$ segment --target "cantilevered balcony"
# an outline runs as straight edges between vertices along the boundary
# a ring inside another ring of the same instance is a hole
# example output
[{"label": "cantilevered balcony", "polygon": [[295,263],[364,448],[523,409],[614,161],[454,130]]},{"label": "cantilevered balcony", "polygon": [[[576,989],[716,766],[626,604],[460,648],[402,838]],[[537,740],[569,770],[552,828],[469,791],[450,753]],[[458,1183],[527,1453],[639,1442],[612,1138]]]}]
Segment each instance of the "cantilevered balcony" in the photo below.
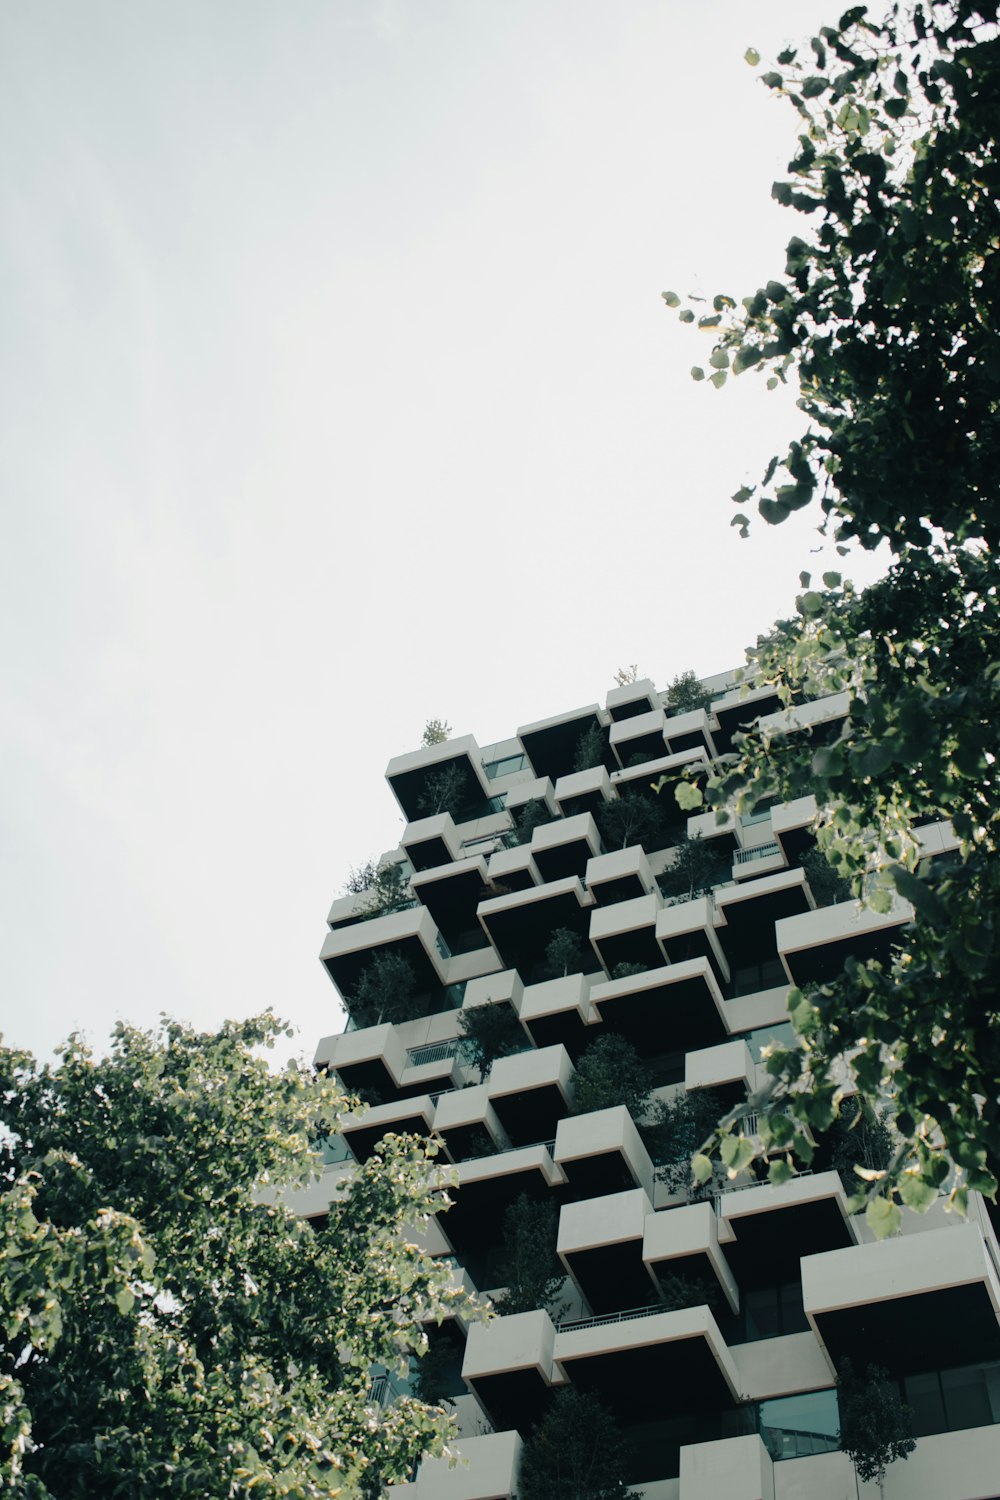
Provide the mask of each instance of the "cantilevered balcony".
[{"label": "cantilevered balcony", "polygon": [[826,742],[839,731],[841,721],[849,714],[851,698],[849,693],[841,692],[800,704],[762,716],[759,726],[761,732],[771,736],[805,732],[809,733],[811,741],[817,744]]},{"label": "cantilevered balcony", "polygon": [[415,871],[428,870],[441,865],[448,865],[461,858],[461,839],[454,820],[449,812],[442,812],[432,816],[422,817],[407,824],[400,843]]},{"label": "cantilevered balcony", "polygon": [[621,963],[639,964],[647,968],[660,968],[667,957],[663,948],[657,940],[656,925],[662,902],[657,892],[604,906],[595,906],[591,913],[589,934],[591,945],[609,974]]},{"label": "cantilevered balcony", "polygon": [[756,1083],[756,1068],[746,1043],[742,1038],[735,1038],[707,1048],[687,1051],[685,1059],[685,1087],[687,1091],[710,1090],[719,1096],[723,1112],[728,1111],[754,1091]]},{"label": "cantilevered balcony", "polygon": [[685,900],[666,903],[657,916],[656,931],[657,939],[672,964],[703,956],[709,964],[720,986],[727,987],[730,977],[729,965],[716,931],[716,907],[712,896],[700,896]]},{"label": "cantilevered balcony", "polygon": [[581,737],[595,729],[599,731],[605,743],[602,758],[609,765],[614,763],[606,744],[606,731],[599,706],[595,703],[541,720],[518,729],[518,737],[537,775],[550,777],[553,782],[573,770]]},{"label": "cantilevered balcony", "polygon": [[591,1003],[606,1027],[626,1037],[644,1059],[709,1044],[726,1036],[725,1006],[722,994],[708,958],[693,958],[594,986],[591,992]]},{"label": "cantilevered balcony", "polygon": [[[459,823],[474,814],[470,809],[478,808],[492,796],[492,789],[482,770],[482,757],[474,736],[458,737],[395,757],[390,761],[386,771],[386,778],[405,816],[411,821],[448,810]],[[440,806],[446,777],[448,782],[445,806]]]},{"label": "cantilevered balcony", "polygon": [[664,726],[664,736],[670,755],[693,749],[704,749],[713,759],[716,754],[710,715],[702,708],[681,714],[667,717]]},{"label": "cantilevered balcony", "polygon": [[654,1168],[628,1110],[621,1105],[562,1119],[558,1124],[555,1141],[555,1161],[562,1170],[574,1194],[579,1197],[602,1197],[632,1188],[641,1188],[650,1200],[654,1190]]},{"label": "cantilevered balcony", "polygon": [[359,1117],[345,1117],[342,1123],[343,1138],[358,1162],[365,1162],[373,1153],[386,1133],[426,1136],[430,1134],[434,1115],[434,1104],[430,1096],[426,1094],[372,1107]]},{"label": "cantilevered balcony", "polygon": [[594,1037],[590,992],[594,984],[604,979],[603,970],[588,974],[573,974],[525,986],[519,1010],[520,1019],[538,1048],[561,1044],[575,1062],[584,1048]]},{"label": "cantilevered balcony", "polygon": [[771,836],[780,846],[788,864],[799,864],[802,852],[813,844],[812,826],[817,816],[817,806],[815,797],[810,795],[773,806],[770,810],[770,820]]},{"label": "cantilevered balcony", "polygon": [[516,1493],[523,1443],[518,1431],[508,1430],[474,1436],[464,1436],[448,1445],[458,1457],[457,1464],[450,1458],[424,1459],[421,1463],[416,1478],[408,1483],[391,1486],[387,1492],[388,1500],[504,1500]]},{"label": "cantilevered balcony", "polygon": [[[775,1500],[775,1488],[772,1458],[759,1434],[753,1433],[683,1446],[680,1450],[680,1475],[678,1500],[757,1500]],[[844,1493],[841,1489],[829,1489],[829,1500]]]},{"label": "cantilevered balcony", "polygon": [[438,1097],[434,1120],[434,1129],[444,1142],[449,1158],[455,1162],[486,1156],[509,1149],[510,1142],[489,1100],[486,1083],[447,1092]]},{"label": "cantilevered balcony", "polygon": [[505,966],[518,969],[526,979],[544,962],[546,949],[555,930],[565,928],[579,935],[586,945],[591,899],[576,876],[570,876],[557,881],[485,900],[478,908],[479,920]]},{"label": "cantilevered balcony", "polygon": [[661,708],[659,695],[652,680],[645,677],[632,683],[621,684],[608,691],[606,699],[606,710],[613,723],[619,723],[630,718]]},{"label": "cantilevered balcony", "polygon": [[792,983],[800,985],[826,981],[839,974],[848,955],[862,961],[875,958],[884,963],[889,960],[903,928],[913,917],[912,905],[895,895],[889,912],[880,914],[854,900],[788,917],[776,923],[776,944],[782,961]]},{"label": "cantilevered balcony", "polygon": [[661,1291],[676,1278],[711,1287],[716,1305],[739,1311],[739,1290],[723,1248],[724,1243],[734,1238],[726,1222],[720,1220],[711,1201],[668,1209],[651,1215],[644,1220],[642,1256],[647,1269]]},{"label": "cantilevered balcony", "polygon": [[498,849],[490,855],[487,866],[488,882],[494,894],[501,895],[543,884],[543,879],[533,859],[530,843],[510,848]]},{"label": "cantilevered balcony", "polygon": [[574,1071],[571,1059],[563,1046],[557,1045],[501,1058],[494,1062],[488,1081],[488,1098],[511,1141],[515,1146],[555,1140],[557,1123],[571,1111]]},{"label": "cantilevered balcony", "polygon": [[559,810],[553,790],[552,780],[546,776],[532,778],[519,782],[510,788],[506,794],[505,805],[509,812],[514,813],[530,802],[542,802],[549,817],[559,816]]},{"label": "cantilevered balcony", "polygon": [[538,1144],[504,1151],[494,1155],[461,1160],[458,1166],[458,1184],[448,1190],[453,1206],[436,1221],[453,1252],[460,1258],[479,1288],[484,1289],[497,1284],[488,1277],[495,1268],[496,1255],[502,1245],[504,1216],[507,1208],[523,1194],[532,1199],[549,1198],[554,1189],[564,1185],[563,1173],[555,1164],[549,1146]]},{"label": "cantilevered balcony", "polygon": [[753,688],[747,685],[739,685],[712,702],[712,709],[719,728],[714,733],[715,743],[720,754],[725,753],[733,748],[733,734],[747,728],[762,716],[778,711],[781,707],[781,701],[772,686]]},{"label": "cantilevered balcony", "polygon": [[666,715],[662,708],[656,708],[611,725],[609,741],[620,768],[660,759],[670,753],[665,738]]},{"label": "cantilevered balcony", "polygon": [[642,1188],[636,1188],[562,1205],[560,1216],[557,1249],[564,1266],[596,1314],[622,1311],[656,1301],[659,1287],[644,1262],[642,1253],[645,1222],[653,1211],[651,1198]]},{"label": "cantilevered balcony", "polygon": [[327,933],[319,958],[343,997],[348,997],[361,974],[376,955],[394,954],[406,960],[414,970],[417,990],[437,991],[445,984],[445,962],[450,955],[430,912],[421,905]]},{"label": "cantilevered balcony", "polygon": [[804,1309],[834,1368],[844,1356],[856,1357],[857,1350],[878,1350],[878,1361],[896,1376],[932,1369],[966,1365],[1000,1358],[1000,1281],[978,1224],[958,1222],[945,1227],[821,1254],[805,1254],[801,1264]]},{"label": "cantilevered balcony", "polygon": [[597,904],[604,906],[657,893],[658,888],[649,861],[641,845],[637,844],[592,858],[586,866],[585,882]]},{"label": "cantilevered balcony", "polygon": [[396,1028],[387,1023],[326,1037],[318,1045],[313,1064],[319,1069],[335,1072],[345,1090],[354,1093],[368,1092],[384,1098],[398,1095],[400,1082],[408,1063],[407,1050]]},{"label": "cantilevered balcony", "polygon": [[714,893],[718,918],[717,937],[725,952],[736,993],[752,992],[779,983],[782,976],[775,926],[787,917],[797,917],[810,911],[812,898],[802,869],[781,870],[721,888]]},{"label": "cantilevered balcony", "polygon": [[602,764],[576,772],[570,772],[560,777],[556,783],[554,795],[563,815],[571,816],[584,812],[596,813],[613,795],[610,776],[606,767]]},{"label": "cantilevered balcony", "polygon": [[799,1258],[856,1244],[855,1226],[848,1213],[846,1196],[838,1172],[804,1173],[777,1187],[766,1183],[723,1193],[716,1208],[733,1236],[726,1242],[726,1258],[742,1290],[799,1281]]},{"label": "cantilevered balcony", "polygon": [[451,953],[466,952],[473,948],[486,946],[488,940],[477,918],[478,905],[489,892],[486,858],[480,855],[445,864],[414,875],[410,885],[419,902],[430,912]]},{"label": "cantilevered balcony", "polygon": [[530,845],[531,854],[544,882],[550,883],[571,876],[583,877],[590,859],[602,852],[600,836],[593,816],[588,813],[581,813],[538,826],[533,832]]},{"label": "cantilevered balcony", "polygon": [[529,1432],[543,1412],[551,1381],[555,1328],[547,1312],[539,1310],[493,1318],[489,1323],[475,1323],[469,1329],[462,1371],[463,1378],[472,1389],[498,1429],[516,1429]]}]

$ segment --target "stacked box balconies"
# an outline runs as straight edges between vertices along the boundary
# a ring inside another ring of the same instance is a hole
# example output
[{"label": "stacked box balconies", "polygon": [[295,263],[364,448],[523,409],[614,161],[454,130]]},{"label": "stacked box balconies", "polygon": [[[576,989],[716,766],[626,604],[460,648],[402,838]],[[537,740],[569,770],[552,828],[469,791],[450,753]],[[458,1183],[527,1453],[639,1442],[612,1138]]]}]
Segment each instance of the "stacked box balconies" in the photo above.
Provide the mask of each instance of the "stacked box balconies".
[{"label": "stacked box balconies", "polygon": [[[887,1498],[968,1500],[997,1492],[981,1476],[1000,1471],[1000,1251],[987,1213],[964,1225],[933,1212],[891,1243],[875,1245],[820,1137],[813,1164],[781,1186],[719,1169],[700,1191],[681,1184],[657,1121],[704,1098],[739,1113],[753,1135],[766,1045],[793,1040],[785,1002],[790,983],[808,984],[838,971],[847,956],[887,958],[913,912],[898,899],[885,915],[809,886],[817,805],[809,796],[744,817],[680,813],[672,789],[678,778],[706,773],[740,727],[766,713],[772,733],[830,734],[845,712],[840,699],[783,710],[771,689],[728,688],[720,679],[711,708],[676,715],[650,681],[623,684],[598,703],[522,727],[514,737],[482,750],[470,736],[395,758],[386,774],[408,822],[394,859],[408,859],[410,906],[373,916],[365,893],[334,904],[322,961],[346,1000],[376,954],[404,956],[416,974],[417,1012],[406,1022],[353,1027],[320,1043],[316,1060],[372,1106],[345,1119],[343,1139],[355,1161],[366,1159],[387,1130],[432,1136],[455,1171],[452,1205],[427,1234],[430,1253],[452,1257],[482,1295],[501,1290],[505,1215],[522,1199],[553,1206],[563,1287],[550,1308],[507,1314],[453,1333],[463,1382],[456,1406],[465,1467],[425,1463],[399,1500],[508,1500],[517,1493],[519,1455],[553,1392],[568,1385],[595,1393],[618,1416],[630,1455],[630,1479],[652,1500],[844,1499],[855,1492],[851,1468],[837,1449],[836,1362],[847,1354],[878,1358],[922,1412],[917,1454],[886,1479]],[[577,1069],[595,1042],[613,1035],[632,1044],[654,1087],[649,1114],[635,1119],[622,1102],[581,1111]],[[481,1071],[470,1064],[459,1019],[484,1006],[504,1008],[506,1053]],[[716,856],[710,889],[677,890],[678,844],[685,832]],[[654,832],[622,840],[615,802],[643,798],[664,810]],[[938,1482],[961,1437],[974,1455],[970,1476]],[[560,928],[577,940],[574,961],[555,970],[546,949]],[[945,827],[923,832],[928,855],[954,847]],[[339,1165],[309,1195],[309,1214],[347,1168]]]}]

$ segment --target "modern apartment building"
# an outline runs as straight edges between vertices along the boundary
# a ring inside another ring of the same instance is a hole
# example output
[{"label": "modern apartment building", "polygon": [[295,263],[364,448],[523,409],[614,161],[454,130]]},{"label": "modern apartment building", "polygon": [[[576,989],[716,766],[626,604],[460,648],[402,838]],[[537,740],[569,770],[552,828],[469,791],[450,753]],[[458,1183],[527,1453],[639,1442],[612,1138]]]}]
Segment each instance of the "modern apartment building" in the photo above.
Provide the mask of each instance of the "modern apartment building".
[{"label": "modern apartment building", "polygon": [[[615,1034],[630,1042],[653,1078],[652,1106],[709,1091],[728,1109],[763,1085],[762,1049],[788,1036],[786,988],[835,973],[849,954],[886,956],[912,912],[901,900],[885,916],[810,885],[811,797],[717,825],[714,815],[680,814],[670,781],[727,750],[738,727],[759,715],[785,733],[834,734],[847,705],[836,697],[784,712],[769,689],[742,689],[724,675],[708,681],[709,706],[677,714],[648,679],[613,688],[604,700],[521,727],[512,738],[482,748],[468,735],[395,757],[386,778],[407,822],[399,847],[382,860],[400,866],[394,909],[373,915],[370,890],[335,900],[321,958],[348,1008],[376,958],[402,957],[413,977],[412,1020],[357,1025],[321,1041],[315,1060],[374,1103],[344,1130],[344,1155],[364,1161],[387,1131],[435,1135],[458,1173],[452,1208],[435,1222],[430,1251],[451,1259],[468,1288],[495,1293],[505,1212],[519,1198],[554,1204],[565,1287],[554,1315],[543,1308],[442,1328],[463,1463],[427,1462],[399,1500],[508,1500],[517,1495],[520,1453],[555,1390],[568,1384],[595,1394],[615,1415],[628,1443],[631,1483],[650,1500],[849,1500],[867,1492],[840,1448],[835,1373],[841,1359],[882,1364],[915,1413],[916,1453],[887,1471],[886,1500],[989,1500],[1000,1495],[1000,1251],[988,1206],[974,1193],[969,1217],[905,1214],[902,1234],[878,1244],[848,1206],[849,1191],[822,1139],[811,1166],[780,1186],[723,1172],[699,1194],[658,1169],[644,1124],[622,1104],[584,1112],[575,1103],[577,1067],[595,1039]],[[504,1007],[522,1049],[497,1059],[484,1077],[462,1058],[460,1015],[478,1006]],[[715,855],[712,890],[683,891],[674,877],[685,833]],[[552,973],[552,934],[571,934],[576,971]],[[923,830],[928,855],[949,850],[947,827]],[[315,1198],[321,1211],[343,1162],[332,1162]],[[393,1377],[376,1381],[378,1399],[392,1400]]]}]

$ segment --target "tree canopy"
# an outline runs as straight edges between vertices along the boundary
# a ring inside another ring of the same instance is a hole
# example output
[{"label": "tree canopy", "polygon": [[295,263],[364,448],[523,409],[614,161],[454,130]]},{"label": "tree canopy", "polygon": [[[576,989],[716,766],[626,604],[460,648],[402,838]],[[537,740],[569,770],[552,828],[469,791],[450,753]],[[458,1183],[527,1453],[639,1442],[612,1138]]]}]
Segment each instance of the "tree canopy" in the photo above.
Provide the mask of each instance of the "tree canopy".
[{"label": "tree canopy", "polygon": [[[786,705],[842,691],[849,706],[837,739],[751,730],[704,790],[709,805],[749,810],[762,799],[817,795],[817,846],[858,897],[882,913],[904,898],[915,913],[890,963],[849,961],[839,979],[789,996],[800,1047],[772,1051],[773,1094],[761,1103],[760,1133],[766,1148],[810,1160],[809,1129],[827,1129],[837,1114],[845,1078],[872,1114],[890,1103],[899,1146],[887,1168],[863,1173],[869,1222],[880,1237],[899,1226],[899,1202],[925,1210],[943,1189],[961,1211],[970,1187],[994,1196],[1000,1143],[997,971],[1000,891],[997,765],[1000,452],[1000,356],[997,351],[1000,54],[996,6],[951,0],[943,5],[892,6],[879,24],[857,6],[762,73],[762,81],[796,110],[800,133],[787,180],[774,184],[774,197],[803,217],[781,272],[741,302],[720,294],[709,313],[683,307],[680,316],[712,333],[711,382],[755,368],[771,383],[796,381],[805,427],[783,455],[772,458],[759,486],[740,489],[735,524],[746,534],[750,500],[769,524],[812,505],[838,551],[887,543],[894,560],[886,578],[859,595],[836,571],[823,572],[822,589],[803,573],[795,620],[781,622],[749,655],[754,680],[773,683]],[[728,1122],[714,1142],[732,1173],[752,1159],[755,1147]],[[949,821],[959,844],[951,856],[926,859],[919,830]],[[788,1175],[789,1161],[772,1159],[772,1180]],[[688,786],[684,806],[699,804],[702,789]],[[706,1180],[711,1163],[700,1155],[695,1169]]]},{"label": "tree canopy", "polygon": [[448,1425],[442,1410],[408,1399],[383,1410],[367,1398],[373,1364],[397,1370],[426,1348],[425,1319],[439,1319],[466,1301],[447,1286],[447,1274],[410,1241],[423,1222],[446,1205],[446,1176],[413,1138],[389,1138],[339,1193],[324,1222],[305,1223],[288,1207],[287,1192],[317,1175],[320,1160],[313,1143],[335,1133],[346,1104],[331,1081],[294,1062],[275,1073],[259,1053],[283,1033],[274,1016],[265,1015],[206,1036],[167,1021],[158,1035],[118,1025],[108,1056],[98,1059],[74,1036],[55,1065],[39,1068],[28,1054],[0,1048],[0,1488],[22,1500],[94,1500],[125,1497],[376,1497],[426,1452],[441,1452]]}]

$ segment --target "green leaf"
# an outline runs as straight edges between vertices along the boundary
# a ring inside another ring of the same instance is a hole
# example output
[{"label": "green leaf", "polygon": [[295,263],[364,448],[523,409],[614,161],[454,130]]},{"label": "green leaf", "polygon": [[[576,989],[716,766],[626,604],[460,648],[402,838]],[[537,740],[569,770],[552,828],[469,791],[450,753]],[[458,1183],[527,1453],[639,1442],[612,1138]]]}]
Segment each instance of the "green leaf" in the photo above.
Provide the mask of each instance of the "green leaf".
[{"label": "green leaf", "polygon": [[933,889],[921,878],[899,864],[890,868],[888,873],[900,895],[911,903],[917,911],[929,921],[940,927],[948,926],[949,918],[947,908]]},{"label": "green leaf", "polygon": [[705,371],[700,367],[696,366],[691,368],[690,373],[692,379],[697,382],[703,381],[705,378]]},{"label": "green leaf", "polygon": [[130,1314],[135,1304],[135,1298],[133,1294],[127,1287],[123,1287],[118,1292],[115,1298],[116,1307],[123,1316]]},{"label": "green leaf", "polygon": [[711,353],[709,364],[715,369],[722,370],[728,369],[729,365],[729,355],[724,349],[718,348]]},{"label": "green leaf", "polygon": [[918,1173],[906,1172],[901,1176],[898,1186],[903,1203],[908,1207],[920,1213],[926,1212],[937,1200],[938,1194],[936,1186],[926,1181]]},{"label": "green leaf", "polygon": [[769,1179],[772,1185],[779,1186],[790,1179],[794,1175],[793,1168],[785,1158],[771,1160],[769,1168]]},{"label": "green leaf", "polygon": [[678,315],[679,321],[686,324],[694,323],[695,315],[693,311],[689,309],[682,309]]},{"label": "green leaf", "polygon": [[803,594],[799,602],[801,613],[807,616],[811,616],[821,613],[824,607],[823,597],[815,591],[810,590]]},{"label": "green leaf", "polygon": [[753,1142],[745,1137],[730,1136],[725,1136],[721,1144],[720,1153],[730,1179],[734,1179],[739,1173],[750,1165],[756,1154]]},{"label": "green leaf", "polygon": [[671,308],[675,308],[680,306],[681,300],[679,296],[672,291],[668,291],[661,294],[666,305]]},{"label": "green leaf", "polygon": [[716,372],[709,377],[710,383],[718,389],[720,389],[725,385],[727,378],[727,370],[716,370]]},{"label": "green leaf", "polygon": [[870,909],[877,914],[884,915],[888,914],[892,908],[892,894],[886,887],[879,887],[867,897],[867,903]]},{"label": "green leaf", "polygon": [[744,60],[752,67],[758,66],[760,62],[760,54],[754,47],[748,47],[744,54]]},{"label": "green leaf", "polygon": [[882,1240],[898,1232],[901,1220],[901,1212],[898,1206],[887,1198],[880,1196],[870,1201],[866,1210],[866,1220],[877,1240]]},{"label": "green leaf", "polygon": [[680,780],[675,787],[675,797],[677,804],[682,811],[691,811],[702,806],[704,801],[702,789],[695,783]]},{"label": "green leaf", "polygon": [[834,589],[840,587],[842,580],[842,575],[838,572],[833,571],[823,572],[822,578],[825,587],[829,589]]},{"label": "green leaf", "polygon": [[709,1181],[712,1175],[713,1168],[710,1158],[702,1153],[697,1153],[692,1159],[691,1165],[692,1173],[697,1183],[703,1184]]}]

